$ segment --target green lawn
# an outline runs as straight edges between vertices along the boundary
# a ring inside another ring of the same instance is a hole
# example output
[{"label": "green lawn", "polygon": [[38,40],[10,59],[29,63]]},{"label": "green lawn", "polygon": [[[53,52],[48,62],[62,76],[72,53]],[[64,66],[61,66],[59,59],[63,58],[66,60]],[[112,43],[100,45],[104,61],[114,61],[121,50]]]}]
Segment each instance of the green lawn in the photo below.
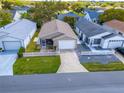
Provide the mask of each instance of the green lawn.
[{"label": "green lawn", "polygon": [[82,63],[83,66],[88,70],[92,72],[99,71],[119,71],[124,70],[124,64],[121,62],[111,62],[107,64],[103,64],[96,62],[91,62],[87,63]]},{"label": "green lawn", "polygon": [[34,38],[38,36],[39,32],[40,31],[36,31],[30,42],[25,51],[26,52],[36,52],[40,51],[40,47],[37,45],[35,44],[37,43],[33,42]]},{"label": "green lawn", "polygon": [[14,71],[15,76],[16,75],[29,74],[39,74],[52,73],[56,73],[60,65],[60,57],[58,56],[48,56],[50,57],[46,56],[44,57],[33,57],[19,58],[17,59],[13,67]]}]

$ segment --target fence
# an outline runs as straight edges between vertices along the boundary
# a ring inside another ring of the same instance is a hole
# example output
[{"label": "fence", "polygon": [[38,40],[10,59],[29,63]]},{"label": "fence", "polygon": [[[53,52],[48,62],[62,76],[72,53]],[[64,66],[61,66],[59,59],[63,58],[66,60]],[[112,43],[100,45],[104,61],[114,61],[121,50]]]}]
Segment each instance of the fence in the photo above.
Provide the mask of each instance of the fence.
[{"label": "fence", "polygon": [[59,53],[57,52],[31,52],[29,53],[23,53],[23,57],[27,57],[38,56],[52,56],[59,55]]},{"label": "fence", "polygon": [[107,51],[103,52],[105,51],[99,52],[94,52],[88,51],[84,51],[79,53],[81,54],[79,55],[103,55],[114,54],[114,52],[112,51]]}]

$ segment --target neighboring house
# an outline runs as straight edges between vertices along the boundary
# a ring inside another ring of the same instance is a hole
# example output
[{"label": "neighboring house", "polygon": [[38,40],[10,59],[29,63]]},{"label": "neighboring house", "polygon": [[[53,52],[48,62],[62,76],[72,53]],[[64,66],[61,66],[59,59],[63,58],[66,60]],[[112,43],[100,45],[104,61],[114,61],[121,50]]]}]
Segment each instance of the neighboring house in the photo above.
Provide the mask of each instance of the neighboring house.
[{"label": "neighboring house", "polygon": [[57,19],[62,20],[64,20],[64,17],[75,17],[78,21],[79,16],[76,14],[72,12],[68,12],[70,13],[63,14],[59,14],[57,15]]},{"label": "neighboring house", "polygon": [[53,21],[48,22],[43,25],[39,34],[40,42],[40,43],[42,47],[43,48],[47,48],[48,46],[52,46],[56,48],[56,50],[67,49],[75,49],[77,44],[77,37],[71,28],[68,24],[62,21],[58,20],[51,20]]},{"label": "neighboring house", "polygon": [[26,48],[30,41],[36,30],[36,23],[33,22],[26,19],[21,19],[23,20],[19,20],[9,24],[1,28],[0,29],[0,48],[2,48],[4,50],[17,50],[21,47],[22,47]]},{"label": "neighboring house", "polygon": [[114,20],[109,21],[104,23],[103,26],[104,27],[109,30],[115,32],[113,33],[117,33],[120,34],[124,36],[124,22],[114,19]]},{"label": "neighboring house", "polygon": [[84,18],[92,22],[97,23],[98,23],[99,19],[99,15],[103,14],[104,12],[104,10],[97,9],[95,10],[85,9],[87,10],[84,10],[85,15]]},{"label": "neighboring house", "polygon": [[76,31],[81,41],[87,45],[87,46],[92,47],[99,47],[104,49],[115,48],[120,47],[124,47],[124,37],[118,34],[114,33],[111,33],[113,32],[107,30],[101,26],[92,22],[89,21],[83,18],[80,18],[78,22],[76,24]]},{"label": "neighboring house", "polygon": [[19,6],[15,6],[13,9],[19,12],[20,14],[27,13],[27,12],[30,8],[31,7],[25,6],[21,7]]},{"label": "neighboring house", "polygon": [[13,15],[12,16],[13,21],[17,21],[17,20],[21,19],[21,15],[18,11],[14,10],[12,10],[9,12]]}]

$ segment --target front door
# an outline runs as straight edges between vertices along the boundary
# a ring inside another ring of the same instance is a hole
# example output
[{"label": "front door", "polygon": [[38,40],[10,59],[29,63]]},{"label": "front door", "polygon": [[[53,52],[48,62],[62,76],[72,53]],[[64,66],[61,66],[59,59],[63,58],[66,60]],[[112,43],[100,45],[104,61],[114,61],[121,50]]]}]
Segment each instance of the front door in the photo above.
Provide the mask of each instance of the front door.
[{"label": "front door", "polygon": [[46,40],[42,40],[41,42],[43,42],[41,44],[42,48],[46,48]]}]

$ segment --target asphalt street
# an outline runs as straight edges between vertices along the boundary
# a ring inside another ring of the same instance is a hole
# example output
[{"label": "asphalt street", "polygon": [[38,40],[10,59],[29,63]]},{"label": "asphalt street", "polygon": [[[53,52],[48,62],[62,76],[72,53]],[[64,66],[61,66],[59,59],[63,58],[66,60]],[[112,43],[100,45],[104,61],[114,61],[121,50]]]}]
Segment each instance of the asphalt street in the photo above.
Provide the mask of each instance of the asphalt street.
[{"label": "asphalt street", "polygon": [[78,73],[62,74],[51,74],[33,75],[15,76],[6,76],[0,77],[0,93],[124,93],[124,72],[91,72],[87,73],[83,72],[82,73]]}]

